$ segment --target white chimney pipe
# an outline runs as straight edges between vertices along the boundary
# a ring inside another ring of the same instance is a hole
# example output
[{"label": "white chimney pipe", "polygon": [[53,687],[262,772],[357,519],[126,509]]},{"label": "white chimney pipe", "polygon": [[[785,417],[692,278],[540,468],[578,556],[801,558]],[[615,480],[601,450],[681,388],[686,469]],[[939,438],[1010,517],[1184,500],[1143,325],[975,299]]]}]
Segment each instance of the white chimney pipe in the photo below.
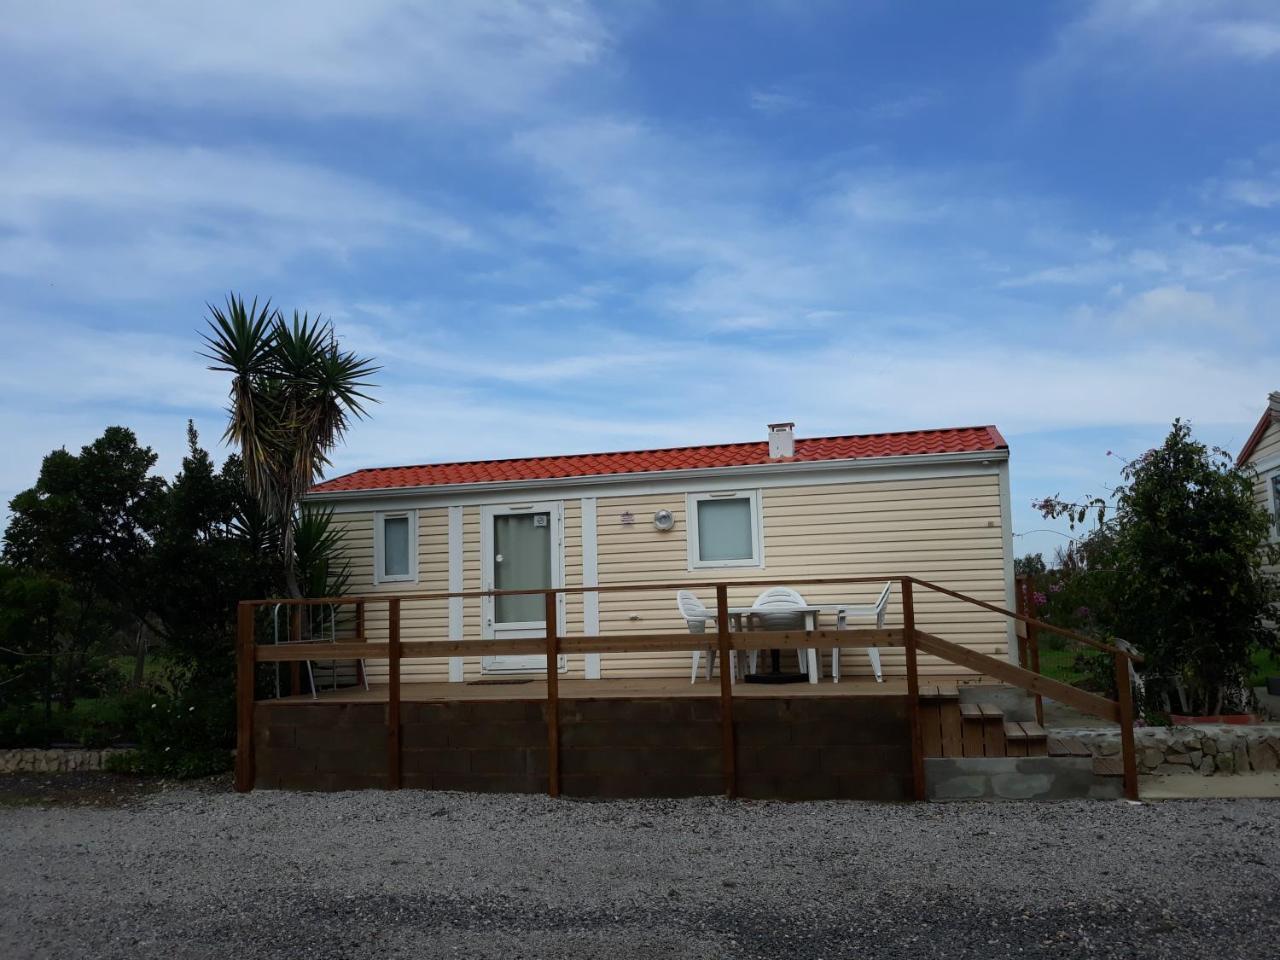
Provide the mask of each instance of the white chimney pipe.
[{"label": "white chimney pipe", "polygon": [[792,458],[795,452],[794,431],[795,424],[791,422],[782,422],[768,425],[769,454],[771,459]]}]

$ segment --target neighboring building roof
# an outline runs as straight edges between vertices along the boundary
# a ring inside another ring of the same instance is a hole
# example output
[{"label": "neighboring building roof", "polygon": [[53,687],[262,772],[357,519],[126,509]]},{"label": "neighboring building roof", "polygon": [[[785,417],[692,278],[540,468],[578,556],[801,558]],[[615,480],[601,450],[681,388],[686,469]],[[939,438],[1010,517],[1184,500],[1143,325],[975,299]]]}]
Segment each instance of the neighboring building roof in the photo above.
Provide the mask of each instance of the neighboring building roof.
[{"label": "neighboring building roof", "polygon": [[794,457],[770,459],[768,441],[658,449],[363,469],[322,482],[311,489],[310,494],[338,493],[433,486],[546,480],[791,463],[997,451],[1007,451],[1007,444],[994,425],[836,437],[796,439]]},{"label": "neighboring building roof", "polygon": [[1280,423],[1280,391],[1274,391],[1268,397],[1268,406],[1243,447],[1237,459],[1237,466],[1242,466],[1250,460],[1264,436],[1269,426],[1273,423]]}]

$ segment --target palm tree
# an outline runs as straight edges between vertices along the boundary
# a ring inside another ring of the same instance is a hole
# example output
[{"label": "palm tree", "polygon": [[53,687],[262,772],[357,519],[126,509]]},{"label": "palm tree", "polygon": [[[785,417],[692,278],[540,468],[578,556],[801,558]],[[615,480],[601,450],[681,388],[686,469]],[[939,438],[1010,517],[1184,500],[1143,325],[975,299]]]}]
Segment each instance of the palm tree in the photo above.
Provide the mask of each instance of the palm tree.
[{"label": "palm tree", "polygon": [[259,307],[256,297],[248,306],[242,297],[229,293],[224,310],[209,303],[209,332],[203,335],[212,370],[231,373],[229,420],[223,439],[240,448],[247,488],[278,535],[279,558],[288,595],[302,597],[294,549],[300,499],[330,465],[329,454],[342,440],[353,419],[365,418],[365,403],[374,401],[365,391],[374,386],[366,379],[379,369],[372,360],[341,349],[331,323],[294,310],[291,322],[268,302]]}]

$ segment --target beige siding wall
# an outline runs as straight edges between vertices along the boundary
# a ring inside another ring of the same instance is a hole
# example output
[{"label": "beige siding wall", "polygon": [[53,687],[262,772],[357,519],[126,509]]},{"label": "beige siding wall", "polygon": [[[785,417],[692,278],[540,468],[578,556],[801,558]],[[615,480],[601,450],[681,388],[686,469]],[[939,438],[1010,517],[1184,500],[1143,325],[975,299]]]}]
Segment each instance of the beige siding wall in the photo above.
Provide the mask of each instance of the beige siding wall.
[{"label": "beige siding wall", "polygon": [[[692,582],[795,579],[800,578],[918,576],[997,604],[1005,603],[1003,536],[998,476],[986,475],[767,489],[761,491],[764,534],[764,568],[688,569],[686,497],[666,495],[605,498],[599,500],[599,573],[601,586],[660,581]],[[925,590],[916,592],[917,624],[924,629],[996,656],[1007,653],[1007,636],[1003,619]],[[683,630],[675,604],[674,589],[601,595],[601,632]],[[611,655],[603,657],[602,676],[681,675],[689,670],[689,655]],[[870,602],[878,592],[878,584],[855,586],[796,587],[812,603]],[[841,674],[848,676],[871,675],[865,651],[844,651]],[[658,509],[671,509],[677,522],[672,530],[662,534],[650,522]],[[882,652],[886,674],[900,673],[905,667],[900,648]],[[730,589],[730,605],[749,605],[762,587]],[[901,625],[900,597],[895,587],[886,623]],[[956,668],[925,659],[922,668],[929,673],[956,673]],[[714,591],[706,587],[695,591],[710,608],[715,604]],[[635,517],[631,526],[621,522],[625,512]]]},{"label": "beige siding wall", "polygon": [[[446,508],[426,508],[417,510],[418,583],[374,583],[374,513],[335,514],[335,520],[345,528],[344,540],[345,554],[351,565],[352,577],[348,592],[355,594],[401,594],[446,592],[448,588],[448,521]],[[401,610],[401,640],[436,639],[442,640],[448,638],[448,605],[446,600],[403,600]],[[407,659],[402,662],[402,679],[407,680],[447,680],[447,658]],[[370,640],[385,640],[387,636],[387,606],[381,603],[370,603],[366,612],[366,633]],[[367,665],[371,681],[384,680],[386,673],[385,661],[370,661]]]},{"label": "beige siding wall", "polygon": [[[418,532],[419,583],[373,584],[373,513],[342,514],[337,517],[346,529],[344,543],[354,571],[349,593],[390,594],[448,592],[448,508],[419,509]],[[448,600],[406,600],[402,602],[402,640],[444,640],[449,637]],[[481,531],[482,507],[474,506],[463,509],[463,590],[475,592],[482,590]],[[579,499],[564,501],[564,558],[566,587],[583,585],[581,508]],[[402,679],[406,682],[447,681],[449,658],[409,658],[402,662]],[[463,636],[470,639],[483,637],[482,600],[470,597],[463,602]],[[385,640],[388,619],[385,604],[369,604],[366,630],[370,639]],[[573,633],[584,633],[582,595],[575,595],[565,599],[566,630]],[[464,658],[464,680],[474,680],[483,676],[481,657]],[[371,682],[385,681],[386,661],[370,661],[368,666]],[[568,660],[568,677],[584,676],[584,657],[576,654]]]},{"label": "beige siding wall", "polygon": [[[1273,422],[1268,428],[1254,453],[1252,462],[1256,464],[1280,457],[1280,424]],[[1260,472],[1255,488],[1258,502],[1274,514],[1276,508],[1272,492],[1272,478],[1280,474],[1280,467],[1272,467],[1264,472]],[[1280,567],[1263,567],[1271,572],[1280,574]]]},{"label": "beige siding wall", "polygon": [[[677,583],[866,576],[886,579],[911,574],[998,604],[1006,602],[999,477],[993,474],[762,489],[764,567],[689,569],[685,494],[600,496],[597,517],[598,576],[601,586],[650,582]],[[405,594],[448,591],[448,508],[418,510],[419,583],[373,584],[373,512],[339,514],[353,571],[351,592]],[[925,590],[916,592],[917,622],[922,628],[990,654],[1003,655],[1008,647],[1002,619]],[[675,605],[674,586],[652,591],[600,595],[601,633],[684,631]],[[604,654],[602,677],[688,675],[689,655]],[[402,640],[448,639],[448,601],[407,600],[402,605]],[[583,585],[582,501],[564,500],[565,586]],[[482,589],[480,505],[463,507],[463,590]],[[841,587],[797,587],[807,600],[818,603],[870,602],[878,592],[878,584]],[[448,658],[405,660],[403,679],[441,681],[448,678]],[[463,637],[483,637],[481,599],[468,597],[463,604]],[[565,625],[570,635],[585,633],[582,595],[565,598]],[[871,675],[864,651],[848,650],[841,657],[844,676]],[[367,616],[370,639],[386,638],[386,607],[371,603]],[[655,530],[651,517],[659,509],[672,510],[676,525],[668,533]],[[882,652],[887,675],[904,670],[900,648]],[[761,587],[730,589],[731,605],[749,605]],[[888,625],[901,625],[901,600],[896,587],[889,606]],[[958,668],[922,659],[924,673],[954,674]],[[481,677],[480,657],[464,660],[464,679]],[[585,657],[570,657],[568,676],[583,677]],[[384,663],[369,663],[371,680],[385,679]],[[714,589],[696,589],[707,606],[714,606]]]}]

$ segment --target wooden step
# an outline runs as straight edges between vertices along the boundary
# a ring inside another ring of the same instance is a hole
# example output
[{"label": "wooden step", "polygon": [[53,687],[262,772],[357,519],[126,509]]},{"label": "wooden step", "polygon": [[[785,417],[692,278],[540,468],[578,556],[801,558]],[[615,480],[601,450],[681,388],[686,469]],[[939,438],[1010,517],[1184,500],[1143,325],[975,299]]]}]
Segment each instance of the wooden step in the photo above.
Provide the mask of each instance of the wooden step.
[{"label": "wooden step", "polygon": [[976,705],[982,710],[983,750],[983,755],[989,757],[1001,757],[1007,755],[1006,746],[1006,739],[1003,731],[1004,717],[1003,712],[997,705],[981,702]]},{"label": "wooden step", "polygon": [[1004,716],[999,707],[988,703],[958,703],[958,711],[961,722],[961,741],[962,757],[1001,757],[1006,755],[1003,728]]},{"label": "wooden step", "polygon": [[1081,757],[1085,758],[1092,757],[1092,752],[1082,741],[1074,737],[1063,737],[1047,735],[1047,748],[1049,756],[1068,757]]},{"label": "wooden step", "polygon": [[964,757],[962,725],[959,700],[955,685],[945,683],[922,686],[920,690],[920,716],[923,751],[925,757]]},{"label": "wooden step", "polygon": [[1003,728],[1006,744],[1007,756],[1047,756],[1047,736],[1045,731],[1038,723],[1026,721],[1004,721]]},{"label": "wooden step", "polygon": [[959,694],[956,683],[949,683],[931,684],[921,685],[919,693],[921,702],[941,700],[958,700]]}]

